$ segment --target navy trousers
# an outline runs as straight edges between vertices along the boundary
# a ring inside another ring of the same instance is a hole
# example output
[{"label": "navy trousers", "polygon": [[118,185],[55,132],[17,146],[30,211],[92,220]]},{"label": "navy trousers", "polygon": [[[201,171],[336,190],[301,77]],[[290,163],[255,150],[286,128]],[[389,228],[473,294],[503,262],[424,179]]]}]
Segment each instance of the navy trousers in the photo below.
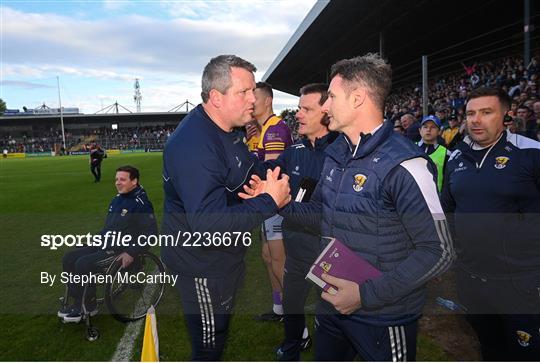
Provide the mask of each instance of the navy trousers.
[{"label": "navy trousers", "polygon": [[393,326],[378,326],[367,324],[358,320],[354,315],[347,315],[322,313],[319,308],[316,317],[315,350],[315,361],[352,361],[357,354],[365,361],[414,361],[416,357],[416,341],[418,324],[416,320],[409,324]]},{"label": "navy trousers", "polygon": [[243,279],[244,271],[243,267],[235,273],[222,278],[194,277],[178,276],[176,286],[180,294],[183,312],[191,339],[192,354],[191,361],[219,361],[222,355],[227,337],[228,327],[234,303],[236,292]]},{"label": "navy trousers", "polygon": [[482,359],[489,361],[540,361],[540,276],[533,276],[517,280],[493,280],[474,275],[458,269],[456,274],[458,293],[461,304],[467,308],[466,319],[477,334],[481,347]]},{"label": "navy trousers", "polygon": [[306,324],[304,308],[309,292],[313,284],[307,281],[305,277],[311,265],[298,261],[293,261],[288,257],[286,263],[283,285],[284,328],[285,334],[285,338],[280,347],[282,354],[280,361],[299,361],[300,357],[302,338]]},{"label": "navy trousers", "polygon": [[[76,275],[84,275],[91,272],[96,273],[101,272],[113,262],[117,255],[114,251],[106,251],[98,247],[82,247],[66,253],[63,258],[63,272],[70,272]],[[86,301],[92,300],[95,296],[95,284],[89,284],[85,286],[78,283],[68,283],[68,296],[74,298],[76,304],[81,304],[84,291],[86,287]]]}]

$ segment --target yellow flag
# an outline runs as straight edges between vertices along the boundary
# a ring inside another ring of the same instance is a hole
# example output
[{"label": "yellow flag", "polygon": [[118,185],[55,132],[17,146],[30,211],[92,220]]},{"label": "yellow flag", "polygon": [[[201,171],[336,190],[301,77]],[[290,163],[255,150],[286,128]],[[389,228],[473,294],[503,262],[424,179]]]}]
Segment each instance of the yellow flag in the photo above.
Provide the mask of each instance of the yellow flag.
[{"label": "yellow flag", "polygon": [[142,351],[141,356],[141,362],[159,362],[159,343],[157,329],[157,324],[155,314],[155,310],[153,306],[148,309],[146,317],[144,334]]}]

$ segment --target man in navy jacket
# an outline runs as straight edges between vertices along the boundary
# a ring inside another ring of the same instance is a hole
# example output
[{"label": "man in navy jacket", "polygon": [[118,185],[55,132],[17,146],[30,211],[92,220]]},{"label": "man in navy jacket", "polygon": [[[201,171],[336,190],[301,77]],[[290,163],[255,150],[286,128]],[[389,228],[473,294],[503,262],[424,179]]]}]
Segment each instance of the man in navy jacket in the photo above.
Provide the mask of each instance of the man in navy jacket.
[{"label": "man in navy jacket", "polygon": [[416,352],[417,322],[425,302],[425,285],[429,280],[445,271],[453,261],[453,250],[444,214],[438,198],[434,175],[434,165],[418,148],[404,137],[393,132],[392,124],[383,121],[384,102],[391,88],[391,70],[389,65],[377,55],[369,54],[364,56],[337,62],[332,68],[328,99],[323,107],[330,120],[329,129],[343,134],[326,149],[327,155],[319,183],[310,203],[291,203],[281,213],[287,218],[320,229],[321,236],[335,237],[382,272],[382,277],[361,284],[327,275],[322,276],[329,283],[337,287],[337,294],[322,292],[323,301],[317,306],[316,360],[352,360],[357,353],[367,361],[400,360],[414,360]]},{"label": "man in navy jacket", "polygon": [[243,278],[244,266],[243,258],[250,239],[244,237],[254,228],[273,215],[290,200],[287,175],[278,180],[279,168],[267,174],[267,187],[260,196],[244,201],[238,196],[251,174],[257,171],[258,164],[243,142],[243,135],[234,131],[234,127],[242,127],[252,120],[255,84],[254,77],[255,68],[251,63],[232,55],[223,55],[211,59],[203,71],[202,82],[202,104],[193,109],[172,134],[165,147],[163,176],[165,197],[164,204],[163,234],[180,236],[178,244],[162,247],[162,258],[170,270],[178,276],[177,284],[192,343],[192,360],[219,360],[224,348],[229,320],[237,287]]},{"label": "man in navy jacket", "polygon": [[503,90],[491,88],[479,88],[470,93],[466,107],[468,136],[458,145],[449,160],[442,199],[444,208],[453,222],[458,255],[457,284],[460,301],[467,311],[467,319],[478,335],[484,361],[503,360],[517,361],[538,360],[540,356],[540,250],[539,236],[540,216],[540,143],[531,139],[505,131],[504,116],[510,108],[510,99]]},{"label": "man in navy jacket", "polygon": [[[100,246],[90,246],[76,249],[66,254],[63,259],[63,271],[72,273],[76,275],[82,275],[94,272],[99,272],[110,265],[116,259],[120,259],[123,268],[129,266],[137,255],[145,251],[148,247],[137,244],[139,236],[157,235],[157,226],[152,205],[144,189],[139,183],[140,176],[137,168],[128,165],[120,167],[116,170],[115,184],[118,193],[110,202],[104,228],[99,232],[102,237],[108,233],[115,232],[131,236],[131,246],[127,247],[110,246],[104,249]],[[82,298],[85,297],[85,307],[91,316],[97,314],[97,305],[95,297],[95,284],[84,286],[78,283],[68,283],[68,296],[74,298],[74,304],[66,307],[58,312],[58,316],[66,322],[80,322],[82,315]]]},{"label": "man in navy jacket", "polygon": [[[334,141],[338,134],[328,130],[328,117],[321,109],[328,96],[327,91],[329,85],[320,83],[306,85],[300,89],[299,107],[296,118],[299,125],[298,133],[303,136],[300,142],[289,147],[273,162],[269,162],[273,167],[278,166],[290,177],[291,194],[299,202],[308,202],[308,198],[319,179],[325,157],[324,150]],[[300,359],[300,351],[309,347],[311,340],[308,334],[304,314],[304,306],[312,284],[304,279],[313,262],[320,252],[319,235],[285,219],[283,223],[283,233],[286,255],[283,294],[285,339],[277,351],[278,359],[284,361],[294,361]],[[306,193],[302,199],[299,193],[303,189]]]}]

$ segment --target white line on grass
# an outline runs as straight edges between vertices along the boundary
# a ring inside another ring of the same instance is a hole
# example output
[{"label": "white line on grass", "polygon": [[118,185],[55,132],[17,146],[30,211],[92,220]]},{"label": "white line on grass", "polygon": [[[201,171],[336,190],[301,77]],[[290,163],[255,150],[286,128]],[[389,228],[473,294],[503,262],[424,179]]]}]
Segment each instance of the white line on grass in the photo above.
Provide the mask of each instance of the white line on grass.
[{"label": "white line on grass", "polygon": [[145,320],[144,318],[134,322],[128,323],[124,333],[122,337],[117,346],[116,350],[112,356],[111,361],[115,362],[122,361],[131,361],[133,354],[133,350],[135,342],[140,332],[142,324]]},{"label": "white line on grass", "polygon": [[[117,362],[121,361],[124,362],[131,361],[132,359],[135,342],[141,330],[141,327],[145,321],[145,318],[142,318],[137,321],[128,323],[126,327],[123,335],[119,342],[113,355],[110,361]],[[135,311],[140,311],[141,307],[145,305],[144,302],[148,297],[153,295],[157,286],[156,284],[147,284],[144,289],[141,296],[137,302],[135,309]]]}]

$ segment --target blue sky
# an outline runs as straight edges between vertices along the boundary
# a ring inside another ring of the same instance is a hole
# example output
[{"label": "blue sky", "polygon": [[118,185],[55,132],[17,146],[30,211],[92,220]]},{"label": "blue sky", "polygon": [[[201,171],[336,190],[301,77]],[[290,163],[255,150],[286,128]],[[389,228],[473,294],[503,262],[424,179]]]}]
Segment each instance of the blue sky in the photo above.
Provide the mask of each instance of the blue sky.
[{"label": "blue sky", "polygon": [[[0,76],[0,96],[10,109],[23,107],[34,108],[44,103],[51,107],[58,107],[58,96],[56,76],[60,76],[60,88],[63,107],[79,107],[83,113],[92,113],[117,101],[134,112],[133,87],[135,78],[140,78],[143,112],[167,111],[188,99],[195,104],[200,102],[200,81],[201,71],[210,58],[219,54],[236,54],[254,63],[258,69],[255,79],[259,80],[297,28],[314,4],[316,0],[290,0],[242,1],[238,0],[190,1],[157,0],[153,1],[58,1],[0,0],[1,33]],[[277,91],[274,102],[276,110],[296,106],[297,98]]]}]

